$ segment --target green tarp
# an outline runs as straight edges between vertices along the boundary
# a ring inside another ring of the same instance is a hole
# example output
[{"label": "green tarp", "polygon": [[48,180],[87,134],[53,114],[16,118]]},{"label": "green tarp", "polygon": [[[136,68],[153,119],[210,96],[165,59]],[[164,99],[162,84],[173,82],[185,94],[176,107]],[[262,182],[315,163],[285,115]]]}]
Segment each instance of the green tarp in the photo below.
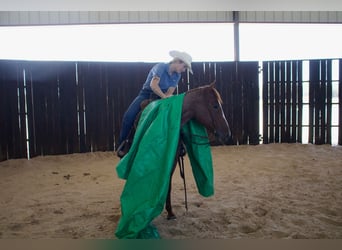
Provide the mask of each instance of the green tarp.
[{"label": "green tarp", "polygon": [[119,239],[150,238],[158,238],[159,234],[151,223],[153,219],[159,215],[163,210],[167,195],[170,180],[170,176],[174,162],[181,129],[184,134],[184,140],[191,163],[192,169],[199,193],[204,196],[208,196],[213,195],[214,191],[213,182],[213,174],[211,153],[206,130],[204,127],[195,121],[190,121],[181,128],[180,125],[183,100],[184,94],[179,95],[153,102],[146,107],[141,116],[130,151],[119,163],[116,168],[119,177],[126,180],[126,182],[120,198],[121,204],[121,216],[115,234]]}]

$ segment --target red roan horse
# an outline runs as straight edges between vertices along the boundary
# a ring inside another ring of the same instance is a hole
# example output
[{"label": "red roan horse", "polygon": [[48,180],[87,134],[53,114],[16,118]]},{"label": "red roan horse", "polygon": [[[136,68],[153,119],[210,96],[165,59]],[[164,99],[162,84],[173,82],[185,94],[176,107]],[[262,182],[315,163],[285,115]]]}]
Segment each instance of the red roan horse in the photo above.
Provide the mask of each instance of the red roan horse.
[{"label": "red roan horse", "polygon": [[[208,131],[212,132],[219,141],[224,144],[231,138],[231,131],[222,108],[222,100],[219,93],[215,87],[215,81],[209,85],[200,87],[187,91],[184,97],[182,109],[181,126],[182,126],[190,120],[194,119],[205,127]],[[165,208],[167,212],[167,219],[175,219],[176,217],[172,210],[171,201],[171,182],[174,171],[177,164],[177,161],[182,153],[182,142],[180,140],[175,158],[175,162],[171,173],[168,193]],[[127,140],[125,145],[120,145],[117,152],[119,157],[123,157],[122,152],[127,153],[133,139],[135,129],[132,134],[130,132],[130,138]]]}]

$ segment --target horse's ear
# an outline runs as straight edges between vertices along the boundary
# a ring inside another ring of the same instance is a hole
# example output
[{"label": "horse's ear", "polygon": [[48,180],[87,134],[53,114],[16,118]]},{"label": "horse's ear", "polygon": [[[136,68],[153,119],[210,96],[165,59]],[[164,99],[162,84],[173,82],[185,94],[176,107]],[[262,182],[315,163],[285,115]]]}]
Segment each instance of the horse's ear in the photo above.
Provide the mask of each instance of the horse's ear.
[{"label": "horse's ear", "polygon": [[210,83],[210,87],[214,88],[215,86],[216,80],[214,80],[214,81]]}]

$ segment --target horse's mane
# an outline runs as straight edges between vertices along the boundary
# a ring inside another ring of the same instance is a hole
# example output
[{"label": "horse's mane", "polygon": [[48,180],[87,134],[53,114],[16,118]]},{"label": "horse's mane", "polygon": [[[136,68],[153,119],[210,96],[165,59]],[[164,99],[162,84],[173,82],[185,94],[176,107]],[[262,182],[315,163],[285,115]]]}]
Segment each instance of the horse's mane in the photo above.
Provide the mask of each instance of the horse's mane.
[{"label": "horse's mane", "polygon": [[187,93],[197,92],[198,91],[202,91],[209,88],[212,90],[217,99],[220,104],[224,103],[223,102],[220,94],[217,90],[217,89],[210,85],[205,85],[207,86],[203,86],[196,88],[188,90]]}]

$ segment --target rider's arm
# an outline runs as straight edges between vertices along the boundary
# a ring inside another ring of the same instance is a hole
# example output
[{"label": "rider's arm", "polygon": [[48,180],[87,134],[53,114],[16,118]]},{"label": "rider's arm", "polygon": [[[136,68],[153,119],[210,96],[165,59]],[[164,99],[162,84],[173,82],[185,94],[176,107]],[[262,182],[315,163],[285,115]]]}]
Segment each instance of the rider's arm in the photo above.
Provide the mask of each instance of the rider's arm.
[{"label": "rider's arm", "polygon": [[165,92],[166,97],[168,97],[172,96],[176,88],[174,87],[169,87],[166,93]]},{"label": "rider's arm", "polygon": [[156,77],[153,77],[151,81],[150,86],[153,92],[157,95],[162,98],[164,98],[168,97],[167,95],[163,93],[159,86],[160,78],[155,76]]}]

